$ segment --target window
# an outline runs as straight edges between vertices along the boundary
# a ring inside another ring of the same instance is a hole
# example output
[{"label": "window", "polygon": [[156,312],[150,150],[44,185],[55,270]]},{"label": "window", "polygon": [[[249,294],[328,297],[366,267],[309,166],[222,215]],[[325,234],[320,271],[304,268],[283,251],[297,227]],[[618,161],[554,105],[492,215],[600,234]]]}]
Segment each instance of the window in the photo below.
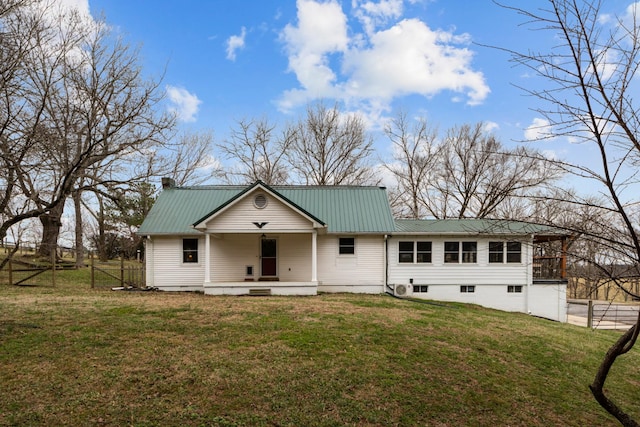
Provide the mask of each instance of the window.
[{"label": "window", "polygon": [[428,291],[428,285],[413,285],[413,292],[416,293],[427,293]]},{"label": "window", "polygon": [[183,239],[183,263],[198,263],[198,239]]},{"label": "window", "polygon": [[503,242],[489,242],[489,263],[503,263],[504,259],[504,246]]},{"label": "window", "polygon": [[523,286],[519,285],[509,285],[507,291],[509,293],[522,293]]},{"label": "window", "polygon": [[339,238],[339,254],[343,255],[348,254],[355,254],[355,239],[352,237],[348,238]]},{"label": "window", "polygon": [[459,263],[459,242],[444,242],[444,263]]},{"label": "window", "polygon": [[417,263],[432,263],[432,243],[427,241],[419,241],[415,243],[417,247],[417,252],[416,259]]},{"label": "window", "polygon": [[506,246],[504,242],[489,242],[489,263],[504,263],[506,259],[506,263],[521,263],[521,258],[522,248],[520,242],[506,242]]},{"label": "window", "polygon": [[398,263],[414,263],[414,259],[418,263],[431,263],[432,257],[432,242],[420,241],[416,242],[410,241],[400,241],[398,248]]},{"label": "window", "polygon": [[507,263],[521,263],[521,253],[522,251],[520,242],[507,242]]},{"label": "window", "polygon": [[398,263],[413,263],[414,257],[414,241],[400,241],[398,249]]},{"label": "window", "polygon": [[444,247],[444,263],[477,263],[477,242],[445,242]]},{"label": "window", "polygon": [[460,292],[463,293],[474,293],[475,291],[475,285],[463,285],[461,286],[460,287]]},{"label": "window", "polygon": [[477,263],[477,242],[462,242],[462,263]]}]

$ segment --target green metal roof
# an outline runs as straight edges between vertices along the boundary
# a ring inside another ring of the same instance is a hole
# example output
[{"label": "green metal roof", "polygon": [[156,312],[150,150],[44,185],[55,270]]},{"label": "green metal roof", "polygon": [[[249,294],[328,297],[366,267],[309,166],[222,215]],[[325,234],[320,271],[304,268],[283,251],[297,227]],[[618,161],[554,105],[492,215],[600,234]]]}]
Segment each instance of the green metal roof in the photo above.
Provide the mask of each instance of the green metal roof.
[{"label": "green metal roof", "polygon": [[[392,233],[395,227],[385,189],[377,187],[335,186],[268,186],[261,184],[269,191],[291,203],[298,209],[325,224],[329,233]],[[192,226],[234,200],[256,185],[247,186],[208,186],[167,188],[161,192],[138,232],[142,235],[177,234],[200,234]]]},{"label": "green metal roof", "polygon": [[451,219],[435,220],[395,219],[396,233],[405,233],[457,235],[530,235],[558,236],[570,234],[563,230],[549,226],[518,221],[509,220],[487,219]]}]

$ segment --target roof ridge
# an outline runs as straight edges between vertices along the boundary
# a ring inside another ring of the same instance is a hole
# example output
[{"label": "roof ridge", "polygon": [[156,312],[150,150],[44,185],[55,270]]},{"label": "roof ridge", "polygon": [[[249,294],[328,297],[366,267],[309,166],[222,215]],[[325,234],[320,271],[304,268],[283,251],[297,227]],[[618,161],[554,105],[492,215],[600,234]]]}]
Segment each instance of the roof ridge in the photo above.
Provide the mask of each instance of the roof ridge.
[{"label": "roof ridge", "polygon": [[[366,185],[368,186],[350,185],[309,185],[287,184],[282,185],[267,185],[272,188],[289,189],[299,189],[303,190],[312,189],[373,189],[379,190],[378,189],[386,190],[386,187],[382,186]],[[213,184],[209,185],[179,186],[168,188],[172,190],[201,190],[224,189],[244,189],[250,186],[245,185],[236,184]]]}]

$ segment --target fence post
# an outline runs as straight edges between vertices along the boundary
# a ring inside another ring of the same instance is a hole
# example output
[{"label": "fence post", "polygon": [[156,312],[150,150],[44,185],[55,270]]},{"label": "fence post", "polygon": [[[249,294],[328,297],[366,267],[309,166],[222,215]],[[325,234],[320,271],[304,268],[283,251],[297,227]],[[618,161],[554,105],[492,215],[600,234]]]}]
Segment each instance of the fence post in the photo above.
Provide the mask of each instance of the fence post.
[{"label": "fence post", "polygon": [[95,285],[95,276],[94,263],[94,259],[93,252],[91,252],[89,253],[90,261],[90,275],[91,289],[94,289]]},{"label": "fence post", "polygon": [[120,257],[120,287],[124,287],[124,259],[122,255]]},{"label": "fence post", "polygon": [[588,304],[587,323],[587,327],[590,328],[594,327],[593,326],[593,301],[589,299]]}]

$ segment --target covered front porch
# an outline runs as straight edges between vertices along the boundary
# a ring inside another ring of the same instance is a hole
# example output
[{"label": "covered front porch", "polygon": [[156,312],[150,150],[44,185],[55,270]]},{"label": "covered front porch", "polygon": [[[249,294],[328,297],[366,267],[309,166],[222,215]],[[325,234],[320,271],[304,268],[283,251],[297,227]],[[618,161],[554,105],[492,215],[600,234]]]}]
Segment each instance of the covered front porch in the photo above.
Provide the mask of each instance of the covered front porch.
[{"label": "covered front porch", "polygon": [[317,230],[303,232],[286,232],[214,233],[205,232],[204,277],[203,289],[205,294],[214,295],[316,295],[318,289],[317,268]]}]

